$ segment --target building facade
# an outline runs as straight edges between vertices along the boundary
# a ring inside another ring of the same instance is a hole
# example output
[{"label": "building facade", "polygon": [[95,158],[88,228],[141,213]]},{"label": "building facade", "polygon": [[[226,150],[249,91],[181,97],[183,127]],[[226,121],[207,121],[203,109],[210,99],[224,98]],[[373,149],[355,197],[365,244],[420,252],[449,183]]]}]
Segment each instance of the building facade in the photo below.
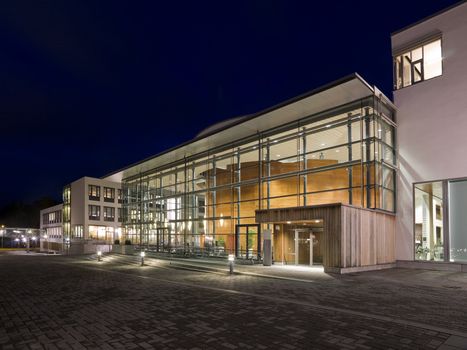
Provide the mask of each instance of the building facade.
[{"label": "building facade", "polygon": [[53,206],[40,211],[40,227],[43,233],[43,234],[40,238],[40,244],[41,250],[61,251],[63,247],[64,236],[63,235],[63,222],[62,218],[63,212],[63,204],[58,204],[60,205]]},{"label": "building facade", "polygon": [[[263,238],[272,236],[273,261],[284,264],[322,264],[326,271],[343,272],[413,265],[467,271],[467,216],[463,214],[467,203],[467,163],[462,161],[467,149],[464,133],[467,128],[467,47],[464,42],[467,35],[467,2],[463,2],[392,34],[391,38],[394,67],[394,104],[376,88],[354,74],[253,115],[231,119],[212,126],[188,142],[98,179],[84,178],[64,188],[63,221],[62,236],[81,243],[87,240],[109,243],[116,239],[128,240],[144,249],[160,252],[216,256],[234,254],[237,258],[262,260],[263,254]],[[118,227],[117,221],[122,221],[122,231]],[[105,201],[117,197],[117,202]]]},{"label": "building facade", "polygon": [[105,251],[110,251],[111,245],[121,238],[121,227],[122,215],[121,210],[122,197],[121,184],[91,177],[83,177],[64,187],[63,192],[63,204],[46,209],[41,212],[41,227],[47,231],[47,240],[49,244],[49,250],[66,251],[73,253],[81,253],[94,252],[98,249]]},{"label": "building facade", "polygon": [[403,261],[421,261],[461,263],[467,262],[467,218],[464,213],[467,206],[467,164],[464,160],[467,149],[465,134],[467,127],[467,47],[464,42],[467,35],[467,3],[464,2],[393,34],[392,41],[394,64],[394,101],[398,110],[398,151],[399,159],[396,240],[396,259]]},{"label": "building facade", "polygon": [[286,264],[306,264],[321,263],[329,270],[394,263],[394,246],[395,176],[396,168],[395,135],[396,128],[393,104],[377,89],[369,85],[359,75],[355,74],[252,116],[238,118],[216,125],[202,132],[192,141],[110,175],[107,180],[122,181],[123,195],[123,225],[125,238],[137,244],[156,251],[175,252],[179,251],[212,256],[235,254],[238,258],[261,259],[262,232],[268,229],[272,234],[274,261]]}]

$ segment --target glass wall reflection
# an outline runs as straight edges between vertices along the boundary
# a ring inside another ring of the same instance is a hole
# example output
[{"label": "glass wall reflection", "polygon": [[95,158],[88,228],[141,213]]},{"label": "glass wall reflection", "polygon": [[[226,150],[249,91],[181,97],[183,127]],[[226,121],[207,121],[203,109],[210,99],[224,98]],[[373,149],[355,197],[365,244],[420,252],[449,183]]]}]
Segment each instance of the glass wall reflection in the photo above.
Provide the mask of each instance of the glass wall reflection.
[{"label": "glass wall reflection", "polygon": [[415,260],[425,260],[444,261],[443,228],[443,189],[442,182],[433,182],[431,183],[416,184],[414,193],[415,209]]},{"label": "glass wall reflection", "polygon": [[[245,245],[245,256],[258,256],[258,246],[255,226],[244,225],[255,225],[255,210],[305,206],[332,203],[344,203],[363,207],[394,211],[394,177],[396,163],[394,147],[395,125],[387,114],[393,112],[386,106],[381,108],[381,101],[371,97],[341,107],[337,109],[268,131],[238,142],[224,145],[124,180],[123,224],[125,237],[134,243],[145,245],[155,250],[168,252],[187,251],[219,256],[234,252],[236,237]],[[239,233],[249,238],[238,238]]]},{"label": "glass wall reflection", "polygon": [[457,262],[467,262],[467,217],[466,213],[467,203],[467,180],[460,181],[449,181],[449,227],[450,249],[450,261]]}]

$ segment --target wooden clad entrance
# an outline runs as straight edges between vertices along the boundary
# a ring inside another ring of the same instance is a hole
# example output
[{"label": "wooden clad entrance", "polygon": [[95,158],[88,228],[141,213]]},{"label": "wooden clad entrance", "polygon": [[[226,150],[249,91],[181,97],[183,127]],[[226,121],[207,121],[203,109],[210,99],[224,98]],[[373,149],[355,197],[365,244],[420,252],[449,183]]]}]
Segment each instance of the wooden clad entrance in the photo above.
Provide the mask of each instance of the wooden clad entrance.
[{"label": "wooden clad entrance", "polygon": [[[321,244],[323,265],[326,271],[333,272],[347,272],[366,267],[380,268],[382,265],[395,263],[395,218],[394,214],[336,203],[324,205],[263,210],[256,210],[256,222],[273,224],[282,223],[297,224],[322,220],[322,227]],[[276,256],[275,260],[279,261]]]}]

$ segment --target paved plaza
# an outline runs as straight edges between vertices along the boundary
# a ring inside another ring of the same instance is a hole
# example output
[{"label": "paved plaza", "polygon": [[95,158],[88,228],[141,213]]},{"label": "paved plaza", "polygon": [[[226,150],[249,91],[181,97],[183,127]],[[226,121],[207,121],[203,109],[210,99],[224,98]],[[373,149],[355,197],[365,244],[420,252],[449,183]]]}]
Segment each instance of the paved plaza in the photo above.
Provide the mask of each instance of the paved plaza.
[{"label": "paved plaza", "polygon": [[102,262],[97,262],[96,256],[70,257],[2,253],[0,257],[0,349],[445,349],[467,349],[467,274],[448,272],[396,269],[347,275],[328,275],[319,270],[281,267],[236,266],[237,274],[229,275],[226,266],[186,260],[165,260],[146,258],[146,266],[140,267],[138,257],[105,255]]}]

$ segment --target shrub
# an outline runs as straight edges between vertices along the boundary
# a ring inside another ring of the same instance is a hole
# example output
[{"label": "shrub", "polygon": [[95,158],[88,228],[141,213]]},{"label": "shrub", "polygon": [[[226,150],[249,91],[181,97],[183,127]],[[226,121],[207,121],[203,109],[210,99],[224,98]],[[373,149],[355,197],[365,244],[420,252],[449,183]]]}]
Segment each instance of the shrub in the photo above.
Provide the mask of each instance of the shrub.
[{"label": "shrub", "polygon": [[119,245],[120,244],[120,240],[118,239],[117,238],[114,242],[115,245]]},{"label": "shrub", "polygon": [[132,244],[130,240],[128,239],[125,240],[125,245],[131,245]]}]

